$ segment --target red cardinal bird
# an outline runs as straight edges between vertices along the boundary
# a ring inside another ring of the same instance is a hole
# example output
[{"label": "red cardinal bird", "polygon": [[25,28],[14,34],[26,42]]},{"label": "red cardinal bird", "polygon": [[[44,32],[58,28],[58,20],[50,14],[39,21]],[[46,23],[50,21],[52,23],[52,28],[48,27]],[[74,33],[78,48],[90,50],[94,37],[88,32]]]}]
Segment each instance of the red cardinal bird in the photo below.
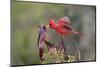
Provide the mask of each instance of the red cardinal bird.
[{"label": "red cardinal bird", "polygon": [[83,35],[79,32],[74,31],[71,25],[70,20],[66,15],[65,17],[63,17],[59,20],[57,24],[55,22],[53,19],[51,19],[49,24],[50,28],[51,28],[57,31],[59,34],[64,35],[76,34]]}]

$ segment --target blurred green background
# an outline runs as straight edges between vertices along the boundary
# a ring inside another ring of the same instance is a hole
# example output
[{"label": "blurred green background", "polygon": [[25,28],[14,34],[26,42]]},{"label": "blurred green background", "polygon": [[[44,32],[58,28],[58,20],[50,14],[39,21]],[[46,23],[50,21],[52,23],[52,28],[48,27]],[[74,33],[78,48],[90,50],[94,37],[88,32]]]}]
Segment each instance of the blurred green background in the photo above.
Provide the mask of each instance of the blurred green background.
[{"label": "blurred green background", "polygon": [[[78,44],[77,45],[81,52],[81,60],[79,61],[89,61],[96,60],[95,57],[95,23],[95,13],[96,7],[94,6],[89,6],[83,5],[85,6],[77,5],[57,4],[49,3],[45,3],[27,2],[22,2],[14,0],[12,0],[11,7],[11,64],[14,65],[32,64],[40,64],[40,60],[39,58],[37,42],[38,34],[39,29],[34,27],[37,25],[43,25],[48,24],[50,19],[53,18],[57,23],[57,20],[64,16],[69,16],[71,20],[72,27],[77,31],[81,32],[85,35],[81,37],[77,35],[65,36],[65,44],[70,45]],[[48,33],[50,36],[49,40],[50,39],[53,42],[58,42],[59,40],[60,39],[58,34],[53,30],[49,30]],[[80,39],[77,42],[69,41],[66,40],[66,38],[69,38],[75,40]]]}]

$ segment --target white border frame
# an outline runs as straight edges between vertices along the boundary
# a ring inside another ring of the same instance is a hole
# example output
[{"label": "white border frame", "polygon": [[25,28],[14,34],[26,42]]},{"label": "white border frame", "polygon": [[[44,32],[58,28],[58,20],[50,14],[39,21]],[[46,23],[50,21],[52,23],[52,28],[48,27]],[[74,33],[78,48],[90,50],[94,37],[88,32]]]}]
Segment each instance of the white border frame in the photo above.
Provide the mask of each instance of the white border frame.
[{"label": "white border frame", "polygon": [[[10,66],[10,0],[1,0],[0,3],[0,67],[6,67]],[[49,66],[47,67],[53,67],[51,66],[56,67],[56,66],[63,67],[67,67],[65,66],[70,67],[76,67],[74,66],[81,67],[87,66],[94,67],[98,67],[100,63],[100,45],[99,43],[100,39],[99,41],[100,37],[100,25],[99,27],[100,23],[100,3],[99,5],[100,1],[100,0],[27,0],[28,1],[44,2],[59,3],[63,3],[74,4],[89,5],[96,5],[96,20],[97,18],[96,23],[96,30],[97,28],[96,33],[96,52],[97,50],[96,55],[97,53],[96,58],[96,62],[77,63],[61,64],[44,65],[38,65],[38,67],[45,67]],[[26,66],[29,67],[31,66]],[[25,1],[27,1],[25,0],[23,0]]]}]

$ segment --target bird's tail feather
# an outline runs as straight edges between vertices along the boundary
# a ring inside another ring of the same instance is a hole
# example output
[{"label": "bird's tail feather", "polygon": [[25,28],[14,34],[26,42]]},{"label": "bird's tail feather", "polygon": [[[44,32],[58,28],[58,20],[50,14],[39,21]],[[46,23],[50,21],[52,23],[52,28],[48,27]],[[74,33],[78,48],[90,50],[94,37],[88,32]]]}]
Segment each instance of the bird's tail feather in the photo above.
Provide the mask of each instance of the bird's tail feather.
[{"label": "bird's tail feather", "polygon": [[83,36],[83,33],[79,32],[73,31],[74,34],[79,34],[77,35]]},{"label": "bird's tail feather", "polygon": [[39,55],[41,60],[44,60],[43,56],[44,50],[43,48],[39,48],[40,50],[39,51]]}]

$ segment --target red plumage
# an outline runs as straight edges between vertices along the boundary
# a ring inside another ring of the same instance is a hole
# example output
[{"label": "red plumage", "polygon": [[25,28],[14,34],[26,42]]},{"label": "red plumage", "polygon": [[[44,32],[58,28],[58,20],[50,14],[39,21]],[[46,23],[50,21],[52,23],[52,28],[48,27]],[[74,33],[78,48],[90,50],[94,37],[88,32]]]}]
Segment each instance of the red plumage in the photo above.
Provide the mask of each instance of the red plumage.
[{"label": "red plumage", "polygon": [[59,34],[64,35],[77,34],[82,35],[82,33],[75,31],[73,29],[71,25],[70,20],[67,16],[63,17],[58,20],[58,23],[54,23],[56,22],[52,19],[50,21],[49,25],[52,29],[56,30]]}]

